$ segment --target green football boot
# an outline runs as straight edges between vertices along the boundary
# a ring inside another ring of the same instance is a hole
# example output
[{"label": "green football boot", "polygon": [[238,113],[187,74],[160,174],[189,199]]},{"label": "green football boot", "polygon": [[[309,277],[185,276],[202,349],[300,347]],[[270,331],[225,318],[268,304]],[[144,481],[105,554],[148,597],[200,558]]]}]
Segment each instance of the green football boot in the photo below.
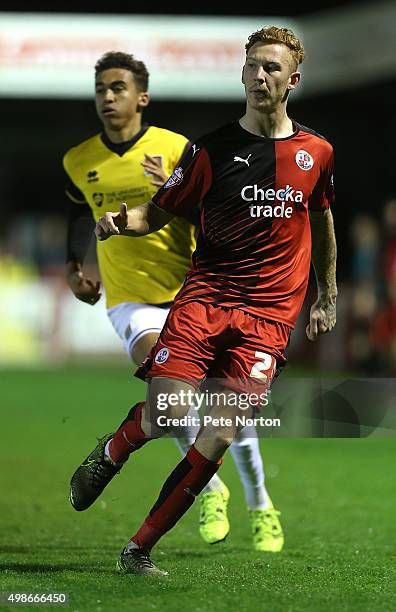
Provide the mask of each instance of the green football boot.
[{"label": "green football boot", "polygon": [[271,505],[268,509],[248,510],[252,533],[253,543],[254,550],[261,552],[280,552],[284,544],[284,536],[281,524],[279,518],[280,512],[274,508],[271,501]]},{"label": "green football boot", "polygon": [[223,483],[223,487],[222,491],[214,491],[207,493],[201,493],[199,497],[200,508],[199,531],[201,536],[206,543],[211,544],[215,544],[225,540],[230,530],[230,526],[227,515],[227,507],[230,495],[228,488]]}]

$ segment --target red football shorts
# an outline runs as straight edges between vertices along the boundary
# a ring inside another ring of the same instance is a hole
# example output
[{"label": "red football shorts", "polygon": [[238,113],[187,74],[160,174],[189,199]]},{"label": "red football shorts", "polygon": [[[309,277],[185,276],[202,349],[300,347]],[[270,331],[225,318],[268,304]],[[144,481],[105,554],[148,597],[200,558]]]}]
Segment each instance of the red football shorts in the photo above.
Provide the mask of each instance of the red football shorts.
[{"label": "red football shorts", "polygon": [[179,305],[175,302],[169,313],[168,317],[158,340],[150,354],[136,372],[136,376],[142,379],[160,377],[174,378],[189,383],[197,389],[204,379],[214,379],[224,386],[238,392],[254,392],[264,387],[268,389],[274,376],[276,369],[285,363],[284,351],[288,344],[291,328],[286,324],[259,318],[241,310],[222,307],[199,302],[190,302]]}]

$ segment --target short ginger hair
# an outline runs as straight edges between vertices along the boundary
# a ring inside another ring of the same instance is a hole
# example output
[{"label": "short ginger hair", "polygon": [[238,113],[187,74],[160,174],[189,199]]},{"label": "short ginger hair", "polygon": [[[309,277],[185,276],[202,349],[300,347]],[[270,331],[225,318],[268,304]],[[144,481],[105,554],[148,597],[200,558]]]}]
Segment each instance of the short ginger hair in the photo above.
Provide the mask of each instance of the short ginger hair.
[{"label": "short ginger hair", "polygon": [[248,41],[245,46],[246,54],[247,55],[251,47],[258,42],[261,42],[267,44],[271,44],[275,43],[282,44],[288,47],[295,62],[295,68],[304,61],[305,51],[301,41],[293,32],[293,31],[287,28],[279,28],[275,26],[268,26],[251,34],[248,38]]}]

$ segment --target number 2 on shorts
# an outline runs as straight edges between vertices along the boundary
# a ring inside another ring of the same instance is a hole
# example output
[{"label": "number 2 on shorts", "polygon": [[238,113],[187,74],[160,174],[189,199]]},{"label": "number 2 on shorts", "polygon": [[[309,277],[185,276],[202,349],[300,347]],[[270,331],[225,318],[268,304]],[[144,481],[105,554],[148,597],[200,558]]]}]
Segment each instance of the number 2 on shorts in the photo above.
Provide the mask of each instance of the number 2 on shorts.
[{"label": "number 2 on shorts", "polygon": [[276,365],[276,361],[274,357],[266,353],[259,351],[255,351],[255,357],[260,359],[261,361],[256,362],[252,367],[250,374],[250,377],[266,381],[267,380],[271,381],[275,371]]}]

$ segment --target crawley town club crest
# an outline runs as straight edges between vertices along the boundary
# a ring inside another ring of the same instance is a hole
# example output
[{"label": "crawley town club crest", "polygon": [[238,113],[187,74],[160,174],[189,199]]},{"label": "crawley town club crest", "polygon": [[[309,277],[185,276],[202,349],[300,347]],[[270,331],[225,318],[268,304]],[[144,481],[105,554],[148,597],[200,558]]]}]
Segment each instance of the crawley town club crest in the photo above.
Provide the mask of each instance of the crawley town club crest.
[{"label": "crawley town club crest", "polygon": [[161,364],[166,362],[169,356],[169,352],[168,348],[164,347],[158,351],[155,358],[155,363],[160,364]]},{"label": "crawley town club crest", "polygon": [[310,170],[313,166],[314,164],[314,160],[312,156],[307,152],[304,150],[299,150],[296,154],[295,159],[296,163],[300,169],[306,171]]},{"label": "crawley town club crest", "polygon": [[172,174],[167,181],[164,186],[165,188],[169,188],[179,184],[182,182],[183,178],[183,174],[182,169],[181,167],[176,167],[178,168],[175,168]]}]

